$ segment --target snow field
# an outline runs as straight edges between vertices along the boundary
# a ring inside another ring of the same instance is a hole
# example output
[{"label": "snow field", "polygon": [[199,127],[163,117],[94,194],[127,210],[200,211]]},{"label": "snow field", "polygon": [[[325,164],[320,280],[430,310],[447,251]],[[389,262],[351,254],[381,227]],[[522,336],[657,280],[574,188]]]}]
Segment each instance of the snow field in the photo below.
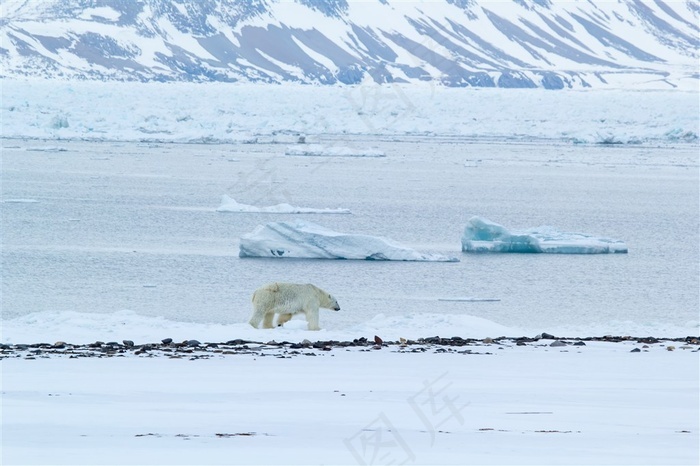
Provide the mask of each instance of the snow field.
[{"label": "snow field", "polygon": [[316,357],[300,355],[290,359],[245,355],[195,361],[137,357],[74,360],[66,358],[3,361],[3,464],[386,464],[390,462],[420,464],[698,464],[698,353],[685,350],[668,351],[661,345],[652,345],[643,353],[629,353],[634,344],[589,342],[585,347],[514,346],[484,345],[470,348],[479,354],[398,354],[395,349],[319,351]]}]

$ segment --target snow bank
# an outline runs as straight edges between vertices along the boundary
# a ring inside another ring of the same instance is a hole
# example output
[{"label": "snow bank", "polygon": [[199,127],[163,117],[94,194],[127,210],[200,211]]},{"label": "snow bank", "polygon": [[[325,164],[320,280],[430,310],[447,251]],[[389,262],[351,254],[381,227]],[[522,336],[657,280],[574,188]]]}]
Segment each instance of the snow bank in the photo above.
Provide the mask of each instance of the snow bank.
[{"label": "snow bank", "polygon": [[318,144],[302,144],[294,146],[288,146],[284,155],[295,156],[309,156],[342,157],[384,157],[385,153],[379,149],[373,148],[361,149],[339,146],[325,146]]},{"label": "snow bank", "polygon": [[237,339],[266,342],[271,340],[299,342],[305,339],[341,340],[346,341],[364,337],[371,339],[375,334],[389,340],[396,340],[400,338],[415,339],[432,336],[474,338],[509,336],[523,336],[522,330],[507,327],[483,318],[467,315],[446,315],[418,313],[396,316],[378,315],[368,321],[351,325],[341,330],[308,331],[304,318],[295,319],[278,328],[270,329],[254,329],[246,322],[227,324],[171,321],[161,317],[148,317],[126,310],[106,314],[81,313],[70,311],[45,311],[3,321],[2,344],[14,344],[53,343],[62,341],[73,344],[85,344],[97,341],[113,341],[132,340],[138,344],[159,342],[165,338],[171,338],[175,341],[194,339],[204,342],[222,342]]},{"label": "snow bank", "polygon": [[273,222],[258,226],[254,231],[241,237],[239,257],[279,257],[321,259],[346,259],[396,261],[458,261],[458,259],[436,254],[420,253],[390,239],[365,235],[340,233],[310,222],[296,221],[292,222]]},{"label": "snow bank", "polygon": [[236,200],[226,195],[223,195],[220,207],[216,209],[219,212],[242,213],[265,213],[288,214],[305,214],[309,213],[324,214],[349,214],[352,212],[348,209],[340,208],[314,208],[298,207],[285,203],[262,207],[238,203]]},{"label": "snow bank", "polygon": [[436,336],[447,338],[458,336],[464,338],[533,337],[544,332],[559,336],[574,337],[621,335],[668,337],[690,335],[697,335],[698,322],[690,322],[684,327],[656,325],[651,326],[632,322],[607,322],[598,326],[589,326],[582,328],[547,326],[543,328],[524,328],[508,326],[483,318],[466,314],[442,314],[426,312],[416,312],[397,315],[378,314],[371,319],[350,324],[341,328],[324,328],[333,323],[330,313],[321,317],[321,331],[309,331],[304,316],[298,316],[281,327],[270,329],[254,329],[247,323],[248,313],[237,323],[211,323],[176,321],[160,317],[143,316],[128,309],[116,312],[101,314],[70,311],[42,311],[11,319],[3,319],[0,343],[13,344],[55,343],[61,341],[71,344],[86,344],[98,341],[120,343],[124,340],[131,340],[137,344],[156,343],[168,337],[177,342],[193,339],[203,342],[224,342],[236,339],[264,342],[275,341],[331,340],[346,341],[364,337],[372,339],[375,334],[386,340],[415,339]]},{"label": "snow bank", "polygon": [[521,231],[510,231],[501,225],[477,216],[470,218],[462,236],[462,251],[467,252],[535,253],[584,254],[615,253],[628,253],[626,244],[619,240],[591,236],[579,233],[572,233],[562,232],[550,226],[544,226]]}]

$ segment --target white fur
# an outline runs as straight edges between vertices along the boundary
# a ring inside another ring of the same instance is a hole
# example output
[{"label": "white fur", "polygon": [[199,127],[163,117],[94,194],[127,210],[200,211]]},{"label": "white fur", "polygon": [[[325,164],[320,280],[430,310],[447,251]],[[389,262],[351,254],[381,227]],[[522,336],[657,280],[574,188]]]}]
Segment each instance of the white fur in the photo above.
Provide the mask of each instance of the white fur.
[{"label": "white fur", "polygon": [[294,314],[304,313],[307,321],[309,330],[319,330],[319,308],[325,308],[338,311],[340,308],[335,298],[325,291],[311,284],[300,284],[275,282],[264,286],[254,292],[252,299],[254,311],[249,322],[254,328],[258,328],[262,321],[264,328],[272,328],[274,314],[279,314],[277,325],[282,325],[291,319]]}]

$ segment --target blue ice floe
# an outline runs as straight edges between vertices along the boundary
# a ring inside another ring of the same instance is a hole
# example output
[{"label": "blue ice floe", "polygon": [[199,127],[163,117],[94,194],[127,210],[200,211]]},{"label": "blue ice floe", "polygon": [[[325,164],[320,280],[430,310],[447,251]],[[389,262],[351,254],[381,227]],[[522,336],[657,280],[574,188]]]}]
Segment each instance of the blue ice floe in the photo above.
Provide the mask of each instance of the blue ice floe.
[{"label": "blue ice floe", "polygon": [[387,238],[358,234],[349,234],[334,231],[322,226],[309,222],[299,220],[288,222],[272,222],[259,226],[253,231],[240,238],[239,257],[307,258],[312,259],[345,259],[391,261],[422,261],[455,262],[459,259],[438,254],[421,253]]},{"label": "blue ice floe", "polygon": [[462,237],[462,252],[534,253],[585,254],[628,253],[628,247],[623,241],[577,233],[562,232],[550,226],[545,226],[519,231],[511,231],[501,225],[475,215],[469,219]]}]

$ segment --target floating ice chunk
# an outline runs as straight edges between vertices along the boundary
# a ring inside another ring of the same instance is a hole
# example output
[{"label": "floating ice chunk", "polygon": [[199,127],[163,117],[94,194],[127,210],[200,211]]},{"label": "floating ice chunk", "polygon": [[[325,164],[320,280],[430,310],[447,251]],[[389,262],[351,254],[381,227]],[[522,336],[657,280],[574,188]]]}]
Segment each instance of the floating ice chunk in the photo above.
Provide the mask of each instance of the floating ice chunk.
[{"label": "floating ice chunk", "polygon": [[628,253],[627,245],[621,241],[607,238],[595,237],[579,233],[573,233],[561,232],[550,226],[544,226],[521,231],[510,231],[503,226],[480,217],[476,216],[470,218],[462,236],[462,252],[546,253],[575,254]]},{"label": "floating ice chunk", "polygon": [[288,146],[284,155],[297,156],[315,156],[338,157],[384,157],[385,153],[379,149],[373,148],[361,149],[339,146],[325,146],[318,144],[301,144],[294,146]]},{"label": "floating ice chunk", "polygon": [[47,152],[65,152],[69,150],[63,147],[53,146],[36,146],[34,147],[29,147],[24,150],[28,151]]},{"label": "floating ice chunk", "polygon": [[459,259],[436,254],[420,253],[390,239],[366,235],[340,233],[313,223],[298,220],[291,222],[273,222],[258,226],[254,231],[241,237],[239,257],[311,258],[316,259],[346,259],[400,261],[444,261],[455,262]]},{"label": "floating ice chunk", "polygon": [[466,297],[445,297],[443,298],[438,298],[437,301],[448,302],[497,302],[501,301],[500,298],[488,298]]},{"label": "floating ice chunk", "polygon": [[262,207],[238,203],[237,201],[227,195],[223,195],[220,207],[217,208],[217,212],[252,213],[268,213],[291,214],[304,214],[308,213],[327,214],[349,214],[352,212],[348,209],[340,208],[324,208],[318,209],[314,208],[296,207],[286,203]]}]

